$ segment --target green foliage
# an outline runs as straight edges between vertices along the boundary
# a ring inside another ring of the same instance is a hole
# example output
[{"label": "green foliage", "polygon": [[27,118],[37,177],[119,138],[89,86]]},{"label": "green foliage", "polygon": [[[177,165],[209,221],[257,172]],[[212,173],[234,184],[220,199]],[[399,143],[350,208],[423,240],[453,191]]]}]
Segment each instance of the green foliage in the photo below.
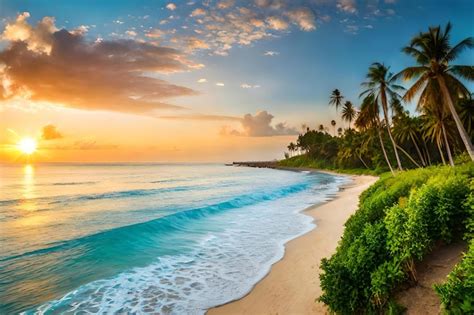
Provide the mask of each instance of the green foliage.
[{"label": "green foliage", "polygon": [[469,185],[474,173],[474,162],[454,168],[448,167],[434,167],[403,172],[393,176],[385,175],[361,195],[358,211],[346,223],[346,229],[335,254],[329,259],[325,259],[322,264],[321,285],[324,293],[319,299],[328,305],[331,311],[340,314],[346,314],[370,312],[389,312],[396,313],[400,311],[391,301],[391,294],[398,285],[409,278],[416,282],[415,263],[426,255],[436,241],[449,242],[461,236],[466,230],[466,223],[473,223],[467,218],[472,212],[474,197]]},{"label": "green foliage", "polygon": [[453,271],[448,276],[446,283],[434,286],[436,291],[440,297],[444,310],[446,314],[474,314],[474,238],[470,243],[468,251],[461,262],[454,267]]}]

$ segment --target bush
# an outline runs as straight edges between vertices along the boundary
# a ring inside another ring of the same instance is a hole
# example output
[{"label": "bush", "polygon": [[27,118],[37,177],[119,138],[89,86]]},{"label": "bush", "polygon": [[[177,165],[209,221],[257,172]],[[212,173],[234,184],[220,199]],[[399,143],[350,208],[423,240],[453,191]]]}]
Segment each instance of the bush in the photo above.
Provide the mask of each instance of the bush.
[{"label": "bush", "polygon": [[334,313],[345,314],[373,312],[394,312],[398,309],[391,301],[391,294],[398,285],[409,277],[416,282],[415,263],[426,255],[436,241],[450,242],[464,233],[467,225],[471,233],[474,226],[473,194],[469,184],[472,177],[474,163],[454,168],[448,167],[435,167],[404,172],[394,176],[382,176],[380,180],[361,195],[358,211],[346,223],[346,229],[335,254],[329,259],[323,260],[321,267],[323,271],[320,276],[323,294],[320,298]]},{"label": "bush", "polygon": [[471,240],[469,248],[467,253],[461,262],[454,267],[453,271],[448,276],[446,283],[434,286],[436,291],[440,297],[445,313],[450,314],[474,314],[474,240]]}]

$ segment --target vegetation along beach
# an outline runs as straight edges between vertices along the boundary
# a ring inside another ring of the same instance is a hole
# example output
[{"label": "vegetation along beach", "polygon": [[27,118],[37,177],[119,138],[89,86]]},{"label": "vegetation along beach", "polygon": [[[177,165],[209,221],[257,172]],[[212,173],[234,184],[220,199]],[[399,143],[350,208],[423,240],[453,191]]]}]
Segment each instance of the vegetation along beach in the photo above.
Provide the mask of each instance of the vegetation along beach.
[{"label": "vegetation along beach", "polygon": [[92,1],[0,0],[0,314],[220,314],[224,315],[397,314],[474,314],[474,2],[469,0],[318,0]]}]

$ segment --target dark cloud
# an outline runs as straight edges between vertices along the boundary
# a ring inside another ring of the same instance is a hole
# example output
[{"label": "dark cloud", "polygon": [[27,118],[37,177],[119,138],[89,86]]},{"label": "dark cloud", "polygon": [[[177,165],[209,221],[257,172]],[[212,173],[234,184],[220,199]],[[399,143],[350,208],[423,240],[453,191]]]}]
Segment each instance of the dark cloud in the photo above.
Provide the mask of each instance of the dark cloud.
[{"label": "dark cloud", "polygon": [[106,110],[123,112],[142,113],[158,109],[181,108],[164,102],[166,98],[197,94],[193,90],[156,78],[156,74],[184,71],[203,66],[189,61],[180,51],[170,48],[157,46],[153,44],[131,40],[106,40],[98,42],[90,42],[85,39],[82,32],[58,30],[54,27],[54,18],[45,18],[35,27],[30,26],[25,21],[29,14],[24,13],[18,17],[16,21],[7,25],[1,37],[9,41],[9,46],[0,53],[0,80],[9,84],[0,84],[0,100],[21,94],[27,95],[33,100],[53,102],[76,108],[92,110]]},{"label": "dark cloud", "polygon": [[247,114],[240,120],[241,124],[243,130],[241,131],[229,128],[230,127],[223,127],[221,130],[221,134],[226,135],[257,137],[281,136],[284,135],[297,135],[298,131],[294,128],[288,127],[283,123],[279,123],[274,126],[271,125],[274,116],[266,111],[259,111],[255,115]]},{"label": "dark cloud", "polygon": [[41,138],[44,140],[52,140],[59,139],[63,138],[62,134],[59,131],[56,126],[52,125],[53,124],[48,124],[42,128],[42,133]]}]

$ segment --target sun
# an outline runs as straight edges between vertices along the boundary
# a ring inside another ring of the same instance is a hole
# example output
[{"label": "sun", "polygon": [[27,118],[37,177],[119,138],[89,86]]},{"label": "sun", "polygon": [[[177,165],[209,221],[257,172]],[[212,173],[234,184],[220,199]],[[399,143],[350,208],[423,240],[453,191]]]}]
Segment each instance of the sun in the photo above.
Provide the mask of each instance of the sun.
[{"label": "sun", "polygon": [[37,141],[32,138],[27,138],[29,137],[21,139],[21,140],[17,145],[18,149],[23,153],[27,155],[30,155],[34,153],[37,149]]}]

